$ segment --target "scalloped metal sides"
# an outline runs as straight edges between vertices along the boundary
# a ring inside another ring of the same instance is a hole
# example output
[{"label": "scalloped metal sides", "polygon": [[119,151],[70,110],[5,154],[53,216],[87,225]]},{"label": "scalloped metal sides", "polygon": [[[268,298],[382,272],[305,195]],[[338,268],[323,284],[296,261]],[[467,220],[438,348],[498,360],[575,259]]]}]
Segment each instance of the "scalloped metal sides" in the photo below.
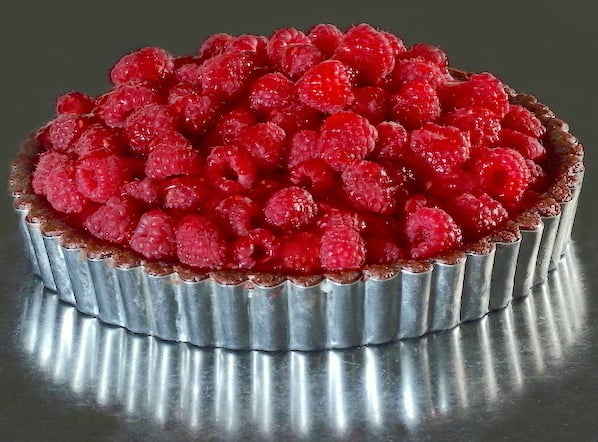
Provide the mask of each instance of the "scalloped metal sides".
[{"label": "scalloped metal sides", "polygon": [[234,349],[254,349],[270,351],[344,348],[389,342],[404,338],[418,337],[429,332],[451,328],[462,322],[480,318],[490,311],[503,308],[516,298],[526,296],[532,286],[543,281],[549,271],[557,266],[570,238],[582,178],[581,173],[572,200],[561,204],[562,212],[559,216],[543,218],[538,229],[522,231],[521,240],[514,243],[499,243],[486,255],[469,254],[464,261],[456,264],[435,263],[432,271],[417,273],[403,270],[389,279],[379,280],[371,278],[343,285],[326,279],[316,286],[304,287],[288,281],[273,287],[257,287],[249,289],[242,285],[226,286],[209,279],[198,282],[183,281],[177,274],[157,277],[147,274],[143,267],[127,269],[115,268],[112,259],[85,259],[81,250],[63,248],[59,237],[43,236],[39,225],[26,221],[27,211],[19,211],[21,232],[34,269],[47,288],[57,292],[61,300],[73,305],[82,312],[137,333],[152,335],[165,340],[185,342],[200,346],[213,346]]}]

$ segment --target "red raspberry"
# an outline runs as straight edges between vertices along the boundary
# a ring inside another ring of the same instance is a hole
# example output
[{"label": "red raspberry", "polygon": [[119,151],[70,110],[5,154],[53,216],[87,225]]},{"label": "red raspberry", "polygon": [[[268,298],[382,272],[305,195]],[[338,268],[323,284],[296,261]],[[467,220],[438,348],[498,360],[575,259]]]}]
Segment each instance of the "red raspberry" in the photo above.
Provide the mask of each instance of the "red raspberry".
[{"label": "red raspberry", "polygon": [[320,62],[323,58],[321,53],[316,46],[309,44],[292,44],[284,47],[281,55],[280,68],[282,72],[290,78],[297,79],[303,75],[306,71]]},{"label": "red raspberry", "polygon": [[162,192],[164,195],[164,208],[176,211],[180,211],[187,212],[199,209],[202,204],[210,198],[211,190],[202,178],[190,177],[177,177],[166,180],[162,185]]},{"label": "red raspberry", "polygon": [[377,125],[376,128],[378,135],[374,149],[371,155],[372,158],[379,159],[400,160],[404,158],[408,147],[408,134],[406,129],[401,124],[390,121],[386,121]]},{"label": "red raspberry", "polygon": [[52,122],[48,130],[48,140],[53,149],[60,151],[71,151],[71,148],[74,143],[85,130],[92,125],[93,119],[88,116],[82,116],[75,114],[61,114]]},{"label": "red raspberry", "polygon": [[265,60],[266,56],[266,49],[268,41],[267,37],[248,34],[244,34],[232,38],[228,43],[225,50],[226,53],[245,51],[252,52],[256,54],[260,60]]},{"label": "red raspberry", "polygon": [[499,135],[499,139],[497,144],[503,147],[509,147],[517,151],[525,158],[538,162],[542,162],[546,155],[546,151],[543,145],[535,138],[520,132],[509,129],[502,129]]},{"label": "red raspberry", "polygon": [[490,109],[501,119],[505,116],[509,109],[508,98],[502,82],[491,74],[488,73],[472,74],[469,80],[465,81],[447,83],[441,90],[441,99],[443,108],[449,110],[475,106],[481,106]]},{"label": "red raspberry", "polygon": [[307,190],[297,187],[286,187],[274,193],[267,202],[264,208],[264,214],[267,222],[276,227],[286,230],[298,230],[307,226],[313,221],[317,214],[318,207],[314,201],[312,196]]},{"label": "red raspberry", "polygon": [[433,86],[423,80],[418,80],[410,82],[404,83],[396,94],[390,97],[393,117],[400,123],[409,129],[415,129],[421,127],[424,123],[434,121],[440,116],[441,111],[439,98]]},{"label": "red raspberry", "polygon": [[480,191],[475,187],[476,179],[469,171],[462,168],[455,168],[450,173],[429,176],[423,185],[422,188],[427,190],[427,194],[431,197],[437,198],[441,200],[453,198],[455,195],[459,195],[463,193]]},{"label": "red raspberry", "polygon": [[269,39],[266,50],[267,50],[267,54],[270,60],[273,65],[280,65],[282,58],[283,49],[287,46],[293,44],[311,44],[310,39],[302,32],[294,28],[284,28],[276,31],[273,34]]},{"label": "red raspberry", "polygon": [[70,163],[70,157],[66,154],[54,151],[47,151],[41,154],[32,177],[32,186],[35,193],[41,195],[46,195],[46,187],[47,177],[51,174],[54,169],[63,168]]},{"label": "red raspberry", "polygon": [[397,241],[390,238],[369,237],[365,239],[366,245],[366,262],[373,264],[389,264],[397,262],[399,259],[403,259],[408,256],[406,251],[402,248],[400,246]]},{"label": "red raspberry", "polygon": [[341,44],[335,53],[334,57],[355,70],[357,74],[357,78],[359,82],[369,84],[375,84],[388,74],[393,70],[395,61],[394,56],[394,51],[387,37],[366,23],[349,28]]},{"label": "red raspberry", "polygon": [[90,201],[78,191],[75,172],[75,162],[69,156],[54,152],[47,152],[41,156],[33,176],[32,185],[36,193],[45,194],[48,201],[54,209],[60,212],[67,213],[82,213],[85,209]]},{"label": "red raspberry", "polygon": [[523,133],[531,137],[537,138],[541,138],[544,134],[546,130],[538,118],[529,110],[519,105],[509,105],[508,111],[502,121],[502,127]]},{"label": "red raspberry", "polygon": [[294,96],[295,87],[293,82],[280,73],[270,73],[261,77],[254,81],[250,88],[249,97],[250,106],[253,111],[266,114],[272,110],[282,108],[292,103]]},{"label": "red raspberry", "polygon": [[421,184],[415,174],[413,170],[401,161],[383,159],[378,161],[378,164],[384,168],[391,179],[397,187],[397,197],[402,200],[407,198],[412,193],[419,190]]},{"label": "red raspberry", "polygon": [[324,196],[327,191],[335,186],[336,182],[336,173],[324,160],[317,158],[313,158],[299,163],[291,168],[289,177],[291,182],[295,185],[307,189],[311,194]]},{"label": "red raspberry", "polygon": [[526,163],[530,172],[530,181],[529,190],[535,190],[540,191],[545,190],[546,184],[547,175],[542,167],[538,164],[531,160],[526,160]]},{"label": "red raspberry", "polygon": [[321,238],[320,258],[321,264],[324,269],[330,271],[356,270],[361,268],[365,261],[366,251],[364,241],[358,232],[349,226],[337,225],[325,230]]},{"label": "red raspberry", "polygon": [[319,141],[319,147],[322,158],[326,160],[335,170],[340,171],[344,169],[348,164],[355,160],[363,159],[374,150],[377,133],[375,127],[370,124],[367,119],[353,112],[339,112],[328,117],[323,123]]},{"label": "red raspberry", "polygon": [[156,206],[160,204],[161,198],[158,191],[158,187],[155,181],[148,178],[138,180],[134,180],[127,183],[121,189],[122,194],[143,203],[148,206]]},{"label": "red raspberry", "polygon": [[176,79],[179,83],[188,84],[197,87],[201,87],[201,74],[202,70],[200,64],[194,62],[190,63],[186,63],[176,68],[175,75]]},{"label": "red raspberry", "polygon": [[173,57],[164,50],[156,47],[146,47],[123,57],[116,63],[110,72],[110,77],[113,84],[117,86],[132,81],[147,82],[157,82],[162,81],[169,77],[174,72],[174,64]]},{"label": "red raspberry", "polygon": [[152,178],[164,178],[176,175],[199,175],[202,169],[201,164],[201,159],[198,153],[184,136],[176,132],[169,132],[158,137],[153,140],[149,148],[150,152],[147,159],[145,169],[147,177]]},{"label": "red raspberry", "polygon": [[215,126],[215,130],[219,138],[220,142],[215,144],[230,144],[235,142],[240,132],[247,127],[253,125],[257,122],[256,117],[250,110],[240,107],[239,108],[235,108],[222,116]]},{"label": "red raspberry", "polygon": [[255,182],[257,173],[254,159],[246,150],[234,145],[225,145],[213,148],[207,158],[207,168],[206,172],[207,176],[216,187],[228,194],[235,194],[240,193],[251,188]]},{"label": "red raspberry", "polygon": [[319,157],[318,142],[319,135],[316,131],[308,130],[301,130],[294,134],[289,144],[287,165],[291,168],[299,163]]},{"label": "red raspberry", "polygon": [[90,113],[94,106],[95,100],[87,95],[80,92],[70,92],[57,97],[55,109],[57,114],[74,114],[81,115]]},{"label": "red raspberry", "polygon": [[205,60],[221,54],[224,52],[229,43],[233,37],[228,34],[224,33],[220,33],[211,35],[203,41],[199,49],[198,53],[201,60]]},{"label": "red raspberry", "polygon": [[425,207],[432,208],[438,208],[434,201],[429,198],[429,197],[422,194],[415,194],[406,200],[404,207],[404,211],[406,218],[420,209]]},{"label": "red raspberry", "polygon": [[247,235],[241,236],[236,239],[232,247],[234,260],[238,268],[243,269],[267,269],[275,257],[280,246],[280,242],[271,231],[261,228],[250,230]]},{"label": "red raspberry", "polygon": [[101,206],[85,220],[84,225],[87,230],[95,237],[112,243],[121,244],[127,244],[140,218],[140,212],[136,205],[132,202],[126,199],[116,196],[107,200],[106,204]]},{"label": "red raspberry", "polygon": [[283,237],[281,241],[281,246],[278,252],[283,267],[286,272],[302,275],[312,274],[320,270],[321,265],[319,256],[320,252],[320,245],[321,237],[317,233],[304,231],[289,234]]},{"label": "red raspberry", "polygon": [[463,131],[469,132],[472,147],[486,147],[494,145],[498,140],[501,126],[499,117],[493,112],[486,108],[478,106],[472,107],[465,107],[443,114],[440,120],[443,124],[457,127]]},{"label": "red raspberry", "polygon": [[315,224],[321,229],[327,229],[333,226],[341,225],[348,226],[359,232],[365,230],[367,227],[367,223],[365,219],[357,213],[343,208],[335,207],[325,203],[321,203],[318,210],[319,214]]},{"label": "red raspberry", "polygon": [[100,116],[109,127],[123,127],[126,119],[133,110],[151,104],[158,104],[160,101],[160,97],[156,91],[140,85],[132,85],[126,84],[116,88],[99,98],[96,102],[96,114]]},{"label": "red raspberry", "polygon": [[406,47],[401,39],[393,34],[385,31],[379,31],[385,37],[389,44],[393,52],[393,56],[396,58],[401,54],[402,54],[406,51]]},{"label": "red raspberry", "polygon": [[518,152],[512,149],[499,147],[492,149],[487,149],[480,153],[474,160],[472,166],[472,170],[478,177],[481,187],[492,197],[503,203],[507,203],[513,201],[518,201],[523,195],[529,184],[531,179],[530,172],[526,164],[525,158]]},{"label": "red raspberry", "polygon": [[200,94],[195,90],[189,89],[185,94],[181,89],[176,90],[172,89],[169,98],[170,109],[181,121],[186,131],[193,135],[202,135],[211,125],[217,117],[221,106],[218,100],[213,97]]},{"label": "red raspberry", "polygon": [[385,91],[378,87],[370,86],[353,88],[354,100],[350,110],[368,119],[370,123],[376,125],[387,118],[388,110],[388,97]]},{"label": "red raspberry", "polygon": [[409,144],[409,148],[413,155],[415,165],[431,171],[435,174],[445,174],[449,173],[463,164],[469,158],[470,144],[468,134],[454,127],[447,126],[445,127],[434,124],[425,124],[422,129],[413,130],[410,135]]},{"label": "red raspberry", "polygon": [[320,63],[309,69],[297,83],[297,92],[299,100],[303,103],[315,109],[325,113],[335,113],[341,111],[351,104],[353,98],[351,89],[351,85],[343,64],[338,61],[332,60],[328,60]]},{"label": "red raspberry", "polygon": [[419,58],[414,59],[406,59],[398,61],[392,73],[393,82],[397,87],[407,82],[418,80],[422,80],[426,81],[435,88],[437,88],[446,83],[447,79],[445,73],[435,64],[429,61]]},{"label": "red raspberry", "polygon": [[155,209],[147,212],[142,215],[132,235],[130,242],[131,248],[149,259],[168,259],[174,257],[176,244],[175,231],[171,217],[161,210]]},{"label": "red raspberry", "polygon": [[261,212],[257,204],[250,198],[239,195],[233,195],[222,200],[215,209],[222,221],[228,224],[231,230],[238,235],[246,235],[251,230],[255,228]]},{"label": "red raspberry", "polygon": [[256,69],[256,55],[250,52],[237,52],[218,55],[204,62],[201,71],[201,83],[203,93],[216,96],[226,101],[238,97],[249,85],[252,77]]},{"label": "red raspberry", "polygon": [[227,244],[223,235],[218,226],[205,216],[196,214],[192,214],[184,217],[180,222],[176,230],[177,256],[182,263],[201,269],[216,269],[221,268],[226,259]]},{"label": "red raspberry", "polygon": [[247,127],[240,132],[237,138],[237,144],[241,146],[252,155],[255,160],[257,167],[265,171],[273,171],[283,164],[284,152],[285,132],[282,128],[271,122],[266,123],[258,123],[252,126]]},{"label": "red raspberry", "polygon": [[273,110],[269,115],[269,121],[279,126],[287,133],[294,133],[301,130],[309,129],[316,130],[319,126],[321,116],[318,111],[301,103],[293,103],[283,108]]},{"label": "red raspberry", "polygon": [[423,259],[430,258],[457,247],[462,243],[462,232],[451,216],[442,209],[425,207],[418,210],[407,217],[405,230],[411,248],[410,253],[412,258],[417,259]]},{"label": "red raspberry", "polygon": [[79,192],[86,197],[95,202],[104,203],[113,196],[117,195],[124,184],[129,181],[140,171],[141,167],[136,160],[123,157],[114,154],[107,151],[97,151],[80,158],[77,162],[76,167],[76,181]]},{"label": "red raspberry", "polygon": [[137,154],[144,155],[148,154],[151,141],[155,138],[169,132],[177,131],[177,125],[174,116],[166,106],[154,104],[139,108],[134,111],[127,117],[124,127],[124,133],[128,143],[132,151]]},{"label": "red raspberry", "polygon": [[436,46],[424,43],[418,43],[414,45],[407,51],[401,54],[401,58],[407,59],[408,58],[420,58],[432,63],[441,68],[443,72],[448,73],[448,59],[446,53]]},{"label": "red raspberry", "polygon": [[479,196],[475,196],[468,193],[464,193],[449,203],[448,209],[454,219],[459,223],[463,230],[465,237],[470,240],[475,240],[484,235],[489,233],[508,218],[508,214],[506,210],[500,203],[484,193]]},{"label": "red raspberry", "polygon": [[308,36],[311,41],[320,51],[326,58],[331,57],[342,41],[344,36],[344,35],[336,26],[329,24],[319,24],[310,29]]},{"label": "red raspberry", "polygon": [[84,156],[93,152],[102,151],[110,152],[116,154],[125,154],[127,150],[126,142],[119,129],[107,127],[101,124],[93,124],[84,131],[72,145],[72,150],[79,156]]},{"label": "red raspberry", "polygon": [[397,203],[397,187],[384,168],[377,163],[369,161],[356,161],[347,165],[342,174],[343,187],[349,200],[353,206],[361,210],[369,211],[377,213],[390,214],[395,211]]}]

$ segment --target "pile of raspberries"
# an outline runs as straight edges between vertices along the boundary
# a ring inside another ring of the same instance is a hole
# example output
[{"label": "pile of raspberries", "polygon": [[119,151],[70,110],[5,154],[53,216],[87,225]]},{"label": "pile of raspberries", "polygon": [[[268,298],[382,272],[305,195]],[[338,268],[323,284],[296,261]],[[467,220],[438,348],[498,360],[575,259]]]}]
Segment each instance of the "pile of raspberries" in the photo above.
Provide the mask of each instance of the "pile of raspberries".
[{"label": "pile of raspberries", "polygon": [[541,140],[546,129],[530,111],[509,102],[502,82],[489,73],[475,74],[465,81],[452,78],[445,53],[435,46],[420,43],[407,47],[400,38],[362,23],[343,32],[329,24],[319,24],[306,33],[293,28],[279,29],[270,36],[214,34],[203,42],[197,54],[175,57],[158,47],[147,47],[122,57],[109,72],[114,88],[95,99],[78,91],[57,98],[56,118],[37,132],[41,153],[31,182],[35,193],[41,195],[71,224],[101,240],[132,249],[150,261],[179,263],[203,270],[237,269],[302,275],[360,269],[365,264],[387,264],[402,259],[429,259],[480,239],[532,204],[546,186],[545,149]]}]

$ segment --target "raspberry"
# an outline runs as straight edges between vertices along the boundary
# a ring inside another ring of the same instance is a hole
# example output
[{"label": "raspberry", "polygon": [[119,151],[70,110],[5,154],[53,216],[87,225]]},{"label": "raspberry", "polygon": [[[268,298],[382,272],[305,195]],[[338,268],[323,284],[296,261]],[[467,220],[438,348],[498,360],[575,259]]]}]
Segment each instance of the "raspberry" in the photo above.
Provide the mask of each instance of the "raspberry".
[{"label": "raspberry", "polygon": [[399,86],[407,82],[418,80],[423,80],[427,82],[435,88],[439,87],[445,83],[447,79],[443,71],[435,64],[429,61],[419,58],[414,59],[406,59],[398,61],[392,73],[392,77],[395,85]]},{"label": "raspberry", "polygon": [[205,95],[199,94],[196,89],[188,89],[186,93],[180,90],[171,90],[169,97],[170,110],[180,119],[186,131],[193,135],[202,135],[207,130],[217,117],[220,108],[220,104],[215,98]]},{"label": "raspberry", "polygon": [[373,237],[369,238],[366,238],[366,262],[374,264],[390,264],[395,262],[400,259],[406,258],[406,253],[395,240],[388,238],[382,238]]},{"label": "raspberry", "polygon": [[462,234],[461,230],[450,215],[442,209],[424,207],[416,211],[407,217],[405,230],[411,248],[410,253],[412,258],[417,259],[422,259],[431,258],[435,256],[459,246],[462,241]]},{"label": "raspberry", "polygon": [[420,58],[432,63],[441,68],[442,71],[446,73],[448,70],[448,59],[445,52],[436,46],[424,43],[417,43],[401,55],[401,58]]},{"label": "raspberry", "polygon": [[256,117],[250,110],[240,107],[239,108],[235,108],[222,116],[215,126],[215,129],[221,141],[219,144],[227,144],[234,143],[238,135],[243,129],[256,123]]},{"label": "raspberry", "polygon": [[293,103],[283,108],[273,110],[269,115],[269,121],[279,126],[287,133],[293,133],[300,130],[311,129],[317,129],[320,121],[320,113],[314,109],[301,103]]},{"label": "raspberry", "polygon": [[404,212],[407,217],[414,213],[418,210],[425,207],[432,208],[438,208],[436,204],[428,197],[421,194],[415,194],[406,200],[404,207]]},{"label": "raspberry", "polygon": [[258,123],[252,126],[247,127],[240,132],[237,138],[237,144],[244,147],[256,161],[256,165],[264,171],[273,171],[282,165],[284,157],[284,150],[285,132],[282,128],[271,122],[265,123]]},{"label": "raspberry", "polygon": [[450,173],[439,175],[431,175],[424,183],[423,188],[426,189],[429,196],[441,199],[448,199],[460,194],[464,193],[477,191],[475,184],[476,180],[475,177],[472,177],[470,172],[460,168],[455,168]]},{"label": "raspberry", "polygon": [[199,175],[202,169],[200,156],[184,136],[176,132],[169,132],[154,139],[149,148],[150,152],[146,161],[145,172],[148,178],[164,178],[176,175]]},{"label": "raspberry", "polygon": [[416,81],[407,82],[402,85],[397,94],[390,96],[392,115],[397,121],[409,129],[415,129],[421,127],[424,123],[434,121],[440,116],[441,111],[439,98],[433,86],[423,80],[414,80]]},{"label": "raspberry", "polygon": [[448,83],[441,91],[441,99],[443,108],[449,110],[467,107],[480,106],[490,109],[501,119],[505,116],[509,109],[508,98],[501,81],[489,73],[472,74],[469,80],[460,82],[454,82]]},{"label": "raspberry", "polygon": [[310,130],[302,130],[295,133],[291,139],[288,148],[287,157],[287,166],[290,168],[304,161],[319,157],[318,142],[319,137],[318,132]]},{"label": "raspberry", "polygon": [[156,137],[168,132],[176,131],[177,127],[175,118],[166,106],[154,104],[139,108],[134,111],[127,117],[124,127],[124,134],[132,151],[137,154],[144,155],[148,154],[151,141]]},{"label": "raspberry", "polygon": [[84,225],[87,230],[95,237],[112,243],[121,244],[126,244],[129,240],[137,224],[140,217],[139,209],[134,203],[126,199],[116,196],[107,200],[106,204],[101,206],[85,220]]},{"label": "raspberry", "polygon": [[228,34],[224,33],[220,33],[211,35],[203,41],[199,49],[198,53],[201,60],[205,60],[221,54],[224,52],[229,43],[233,37]]},{"label": "raspberry", "polygon": [[82,116],[75,114],[61,114],[52,122],[48,130],[48,140],[53,149],[61,151],[70,151],[73,144],[84,131],[93,124],[93,119],[87,116]]},{"label": "raspberry", "polygon": [[93,152],[101,151],[105,151],[117,154],[124,154],[127,150],[126,142],[122,136],[120,130],[113,128],[109,128],[101,124],[92,124],[72,143],[72,150],[79,156],[84,156]]},{"label": "raspberry", "polygon": [[341,112],[329,116],[323,123],[319,141],[319,147],[322,158],[328,162],[335,170],[340,171],[344,169],[348,164],[355,160],[363,159],[374,149],[377,132],[374,126],[369,123],[368,120],[353,112]]},{"label": "raspberry", "polygon": [[317,272],[321,267],[319,255],[320,253],[320,244],[321,238],[317,233],[304,231],[304,232],[291,233],[283,237],[281,241],[281,246],[277,254],[281,257],[282,267],[288,272],[305,275]]},{"label": "raspberry", "polygon": [[199,209],[202,204],[209,199],[210,191],[205,182],[201,178],[191,177],[177,177],[166,180],[163,184],[162,191],[164,195],[164,208],[176,211],[191,211]]},{"label": "raspberry", "polygon": [[228,194],[233,194],[240,193],[252,187],[256,179],[256,166],[253,157],[245,150],[235,145],[225,145],[213,148],[207,158],[207,176],[216,187]]},{"label": "raspberry", "polygon": [[46,186],[47,178],[52,172],[54,170],[58,168],[63,168],[70,163],[70,157],[66,154],[54,151],[47,151],[41,154],[32,177],[32,188],[36,194],[46,195]]},{"label": "raspberry", "polygon": [[436,174],[447,174],[464,163],[469,158],[470,142],[467,134],[454,127],[447,126],[445,127],[433,124],[427,124],[421,129],[413,130],[410,135],[409,144],[409,148],[413,155],[416,165],[429,170]]},{"label": "raspberry", "polygon": [[527,165],[530,173],[530,182],[529,187],[531,190],[535,190],[539,191],[545,189],[547,175],[543,169],[540,165],[531,160],[526,160]]},{"label": "raspberry", "polygon": [[80,92],[70,92],[57,97],[55,109],[57,114],[74,114],[81,115],[90,113],[94,106],[94,99]]},{"label": "raspberry", "polygon": [[501,127],[500,120],[496,114],[487,108],[477,106],[465,107],[443,114],[440,120],[443,124],[457,127],[463,131],[469,132],[472,147],[486,147],[494,145],[498,140]]},{"label": "raspberry", "polygon": [[511,129],[525,134],[531,137],[537,138],[541,138],[544,134],[546,130],[540,121],[532,112],[521,106],[517,105],[509,105],[508,111],[502,121],[502,127],[506,129]]},{"label": "raspberry", "polygon": [[297,83],[297,92],[299,100],[308,106],[325,113],[333,113],[341,111],[351,104],[353,98],[351,89],[351,85],[343,64],[338,61],[332,60],[328,60],[320,63],[309,69]]},{"label": "raspberry", "polygon": [[131,181],[125,184],[121,189],[122,194],[143,203],[148,206],[155,206],[159,204],[161,199],[158,191],[158,187],[155,181],[147,178],[144,179]]},{"label": "raspberry", "polygon": [[350,110],[368,119],[370,123],[375,125],[386,119],[388,111],[388,98],[386,93],[382,88],[371,86],[365,86],[367,87],[354,88],[353,91],[354,100]]},{"label": "raspberry", "polygon": [[336,173],[324,160],[317,158],[313,158],[299,163],[291,168],[289,177],[291,182],[295,185],[306,189],[315,195],[320,195],[324,196],[326,191],[334,187],[336,183]]},{"label": "raspberry", "polygon": [[393,70],[395,61],[394,56],[394,51],[386,36],[382,34],[367,24],[360,24],[349,29],[346,34],[342,42],[333,56],[348,66],[352,67],[356,71],[358,81],[362,83],[375,84],[388,74]]},{"label": "raspberry", "polygon": [[281,71],[290,78],[297,79],[303,75],[306,71],[320,62],[323,58],[321,53],[316,46],[309,44],[292,44],[284,47],[281,54],[280,67]]},{"label": "raspberry", "polygon": [[266,59],[266,49],[268,42],[267,37],[248,34],[244,34],[232,38],[229,41],[224,52],[229,53],[243,51],[253,52],[257,55],[259,59]]},{"label": "raspberry", "polygon": [[174,64],[173,57],[164,50],[156,47],[146,47],[123,57],[116,63],[110,72],[110,77],[113,84],[117,86],[132,81],[147,82],[157,82],[162,81],[172,75],[174,68]]},{"label": "raspberry", "polygon": [[477,197],[468,193],[464,193],[453,200],[449,205],[448,209],[452,216],[460,225],[466,238],[470,240],[475,240],[490,232],[508,218],[508,214],[506,210],[500,203],[484,193]]},{"label": "raspberry", "polygon": [[267,222],[276,227],[286,230],[298,230],[309,225],[316,217],[318,208],[311,195],[307,190],[296,187],[286,187],[274,193],[266,203],[264,210],[264,214]]},{"label": "raspberry", "polygon": [[131,112],[140,107],[152,104],[157,104],[161,101],[158,93],[151,89],[140,85],[133,85],[125,84],[115,89],[99,98],[96,103],[97,110],[96,114],[100,116],[109,127],[123,127],[126,119]]},{"label": "raspberry", "polygon": [[351,204],[358,209],[377,213],[390,214],[395,211],[397,202],[397,187],[389,176],[384,168],[377,163],[369,161],[356,161],[347,165],[342,174],[343,187]]},{"label": "raspberry", "polygon": [[364,230],[368,226],[364,218],[355,212],[340,208],[335,207],[328,204],[323,203],[319,205],[319,214],[316,223],[319,228],[324,229],[331,228],[329,227],[340,225],[348,226],[359,232]]},{"label": "raspberry", "polygon": [[248,232],[248,234],[237,238],[233,244],[233,255],[236,265],[241,269],[265,269],[273,260],[280,245],[278,240],[273,233],[266,229],[258,228]]},{"label": "raspberry", "polygon": [[237,52],[218,55],[204,62],[202,66],[200,79],[203,93],[213,95],[226,101],[237,97],[248,87],[252,77],[256,68],[256,55],[250,52]]},{"label": "raspberry", "polygon": [[67,213],[82,213],[87,206],[89,201],[79,192],[76,181],[75,168],[74,160],[67,156],[56,152],[47,152],[41,156],[33,176],[32,184],[35,192],[40,194],[44,194],[53,208],[60,212]]},{"label": "raspberry", "polygon": [[474,159],[472,166],[473,172],[477,174],[481,187],[492,197],[504,203],[519,200],[522,196],[529,184],[531,179],[530,172],[526,164],[525,159],[520,153],[514,150],[507,148],[498,147],[493,149],[488,149]]},{"label": "raspberry", "polygon": [[390,121],[386,121],[377,125],[376,128],[378,135],[374,149],[371,155],[374,158],[379,160],[382,159],[396,160],[403,159],[407,151],[408,144],[407,140],[408,134],[406,129],[401,124]]},{"label": "raspberry", "polygon": [[292,103],[295,87],[293,82],[280,73],[270,73],[261,77],[254,81],[250,88],[249,97],[250,108],[254,111],[266,114],[272,110],[282,108]]},{"label": "raspberry", "polygon": [[222,200],[215,209],[216,212],[224,223],[227,223],[232,231],[238,235],[245,235],[251,230],[255,228],[258,219],[260,215],[260,211],[258,205],[250,198],[239,195],[233,195]]},{"label": "raspberry", "polygon": [[205,216],[196,214],[192,214],[184,217],[180,222],[176,230],[177,256],[182,263],[201,269],[214,269],[221,268],[226,259],[227,244],[223,235],[218,226]]},{"label": "raspberry", "polygon": [[405,52],[406,48],[402,40],[398,37],[388,32],[384,31],[379,31],[386,39],[392,49],[393,55],[396,58],[401,54]]},{"label": "raspberry", "polygon": [[113,196],[118,194],[121,188],[126,182],[130,181],[141,168],[136,160],[125,158],[106,151],[97,151],[80,158],[77,162],[76,167],[76,181],[79,192],[86,197],[95,202],[104,203]]},{"label": "raspberry", "polygon": [[165,212],[155,209],[147,212],[142,215],[132,235],[130,242],[131,248],[149,259],[164,259],[173,258],[176,244],[175,233],[172,219]]},{"label": "raspberry", "polygon": [[321,265],[325,270],[332,271],[355,270],[361,268],[365,261],[366,251],[364,241],[358,232],[349,226],[339,225],[328,228],[324,232],[321,240],[320,257]]},{"label": "raspberry", "polygon": [[177,81],[184,84],[188,84],[197,87],[201,87],[201,65],[196,63],[186,63],[176,68],[175,72],[175,76]]},{"label": "raspberry", "polygon": [[326,58],[331,57],[342,41],[344,36],[344,35],[336,26],[329,24],[319,24],[310,29],[308,36],[311,41],[320,51]]},{"label": "raspberry", "polygon": [[280,65],[282,58],[282,54],[285,47],[292,44],[311,44],[310,39],[302,32],[293,28],[285,28],[275,31],[269,39],[266,50],[267,50],[267,54],[273,65]]},{"label": "raspberry", "polygon": [[540,162],[544,159],[546,152],[544,146],[535,138],[520,132],[509,129],[502,129],[499,134],[499,139],[497,144],[504,147],[509,147],[519,152],[524,158],[534,160],[532,161]]}]

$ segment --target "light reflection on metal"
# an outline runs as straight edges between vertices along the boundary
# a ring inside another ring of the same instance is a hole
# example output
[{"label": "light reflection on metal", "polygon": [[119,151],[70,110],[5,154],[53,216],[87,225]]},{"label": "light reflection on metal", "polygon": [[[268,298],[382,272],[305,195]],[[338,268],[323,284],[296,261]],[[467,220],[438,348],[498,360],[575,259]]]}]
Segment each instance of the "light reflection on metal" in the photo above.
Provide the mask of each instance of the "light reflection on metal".
[{"label": "light reflection on metal", "polygon": [[556,367],[582,333],[586,323],[586,309],[582,282],[575,256],[570,247],[558,269],[546,283],[535,288],[533,294],[479,320],[464,324],[452,330],[384,345],[345,350],[279,353],[198,348],[187,344],[170,343],[102,324],[99,320],[79,313],[72,307],[59,301],[56,295],[41,289],[26,298],[20,337],[25,351],[53,383],[66,386],[76,396],[88,398],[101,407],[116,407],[130,415],[162,424],[176,422],[196,431],[215,426],[227,435],[234,436],[246,431],[248,425],[255,429],[256,437],[281,434],[303,437],[326,430],[340,436],[356,435],[364,426],[376,432],[396,422],[410,428],[430,419],[498,402],[507,395],[521,393],[530,379]]}]

